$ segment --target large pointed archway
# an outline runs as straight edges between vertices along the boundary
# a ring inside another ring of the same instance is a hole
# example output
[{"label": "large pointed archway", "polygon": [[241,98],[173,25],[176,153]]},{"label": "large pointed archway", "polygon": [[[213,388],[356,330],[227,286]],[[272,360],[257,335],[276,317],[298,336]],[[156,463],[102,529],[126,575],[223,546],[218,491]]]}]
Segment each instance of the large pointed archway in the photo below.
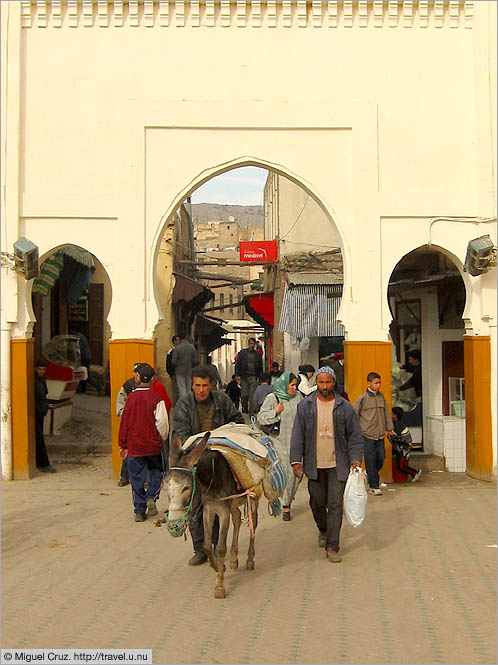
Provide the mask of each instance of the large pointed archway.
[{"label": "large pointed archway", "polygon": [[[196,269],[201,263],[190,243],[184,240],[190,236],[184,227],[189,221],[189,204],[192,193],[209,179],[242,167],[253,166],[266,169],[268,174],[264,203],[264,240],[274,240],[278,243],[280,263],[265,267],[265,275],[260,277],[261,289],[275,297],[275,315],[272,319],[271,338],[266,346],[271,350],[271,357],[289,365],[310,362],[318,366],[324,348],[334,340],[337,345],[344,337],[343,327],[337,319],[341,319],[341,301],[343,281],[347,281],[346,273],[345,244],[337,227],[334,211],[324,203],[309,184],[280,166],[245,156],[215,169],[209,169],[202,173],[185,188],[170,206],[162,219],[156,235],[154,293],[161,319],[155,331],[160,372],[164,365],[163,360],[173,334],[183,327],[171,317],[171,306],[175,304],[174,283],[167,275],[179,274],[179,264],[183,265],[181,279],[195,277]],[[291,353],[291,336],[285,329],[279,333],[280,311],[286,290],[286,281],[295,293],[304,289],[307,297],[321,298],[327,306],[333,302],[330,317],[330,332],[322,321],[323,334],[310,342],[305,333],[292,341],[293,349]],[[244,292],[240,287],[238,295],[224,294],[221,290],[212,294],[208,315],[230,320],[229,312],[241,309]],[[236,270],[240,279],[243,268],[238,262],[238,241],[235,246],[219,247],[209,255],[232,266],[232,273]],[[271,192],[276,183],[279,189],[280,207],[274,206],[269,214]],[[212,275],[205,284],[223,288]],[[280,346],[274,342],[277,333],[283,338]],[[300,254],[307,257],[308,265],[303,267]],[[224,277],[235,282],[235,276],[225,272]],[[283,217],[279,227],[275,222],[275,215]],[[175,227],[181,238],[179,242],[174,240]],[[183,251],[182,259],[175,265],[171,257],[179,258]],[[311,227],[317,235],[314,241],[310,236]],[[157,271],[158,263],[163,269],[161,278]],[[185,266],[190,264],[192,275],[185,271]],[[285,215],[282,211],[282,200],[286,202]],[[284,353],[284,335],[288,351]],[[329,274],[330,280],[324,279],[324,273]],[[275,274],[275,268],[283,271]],[[221,253],[227,251],[222,260]]]}]

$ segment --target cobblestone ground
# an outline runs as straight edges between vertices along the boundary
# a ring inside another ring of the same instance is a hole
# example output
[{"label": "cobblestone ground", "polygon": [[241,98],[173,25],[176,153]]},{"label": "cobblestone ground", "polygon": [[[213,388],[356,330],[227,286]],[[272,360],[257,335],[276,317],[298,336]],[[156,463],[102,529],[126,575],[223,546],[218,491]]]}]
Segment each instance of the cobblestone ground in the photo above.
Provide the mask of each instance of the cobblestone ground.
[{"label": "cobblestone ground", "polygon": [[[366,522],[357,530],[344,523],[342,531],[343,563],[330,564],[318,546],[304,482],[298,493],[291,523],[275,520],[266,515],[266,501],[262,501],[256,544],[256,570],[246,572],[244,556],[238,571],[226,571],[227,599],[213,599],[215,576],[209,566],[187,567],[191,543],[170,537],[164,526],[133,522],[130,487],[118,488],[110,476],[110,457],[65,454],[56,474],[41,474],[30,481],[2,484],[2,647],[7,648],[152,648],[155,663],[496,663],[496,485],[475,482],[462,474],[426,473],[416,485],[391,485],[382,497],[370,497]],[[241,537],[243,551],[249,538],[245,527]]]}]

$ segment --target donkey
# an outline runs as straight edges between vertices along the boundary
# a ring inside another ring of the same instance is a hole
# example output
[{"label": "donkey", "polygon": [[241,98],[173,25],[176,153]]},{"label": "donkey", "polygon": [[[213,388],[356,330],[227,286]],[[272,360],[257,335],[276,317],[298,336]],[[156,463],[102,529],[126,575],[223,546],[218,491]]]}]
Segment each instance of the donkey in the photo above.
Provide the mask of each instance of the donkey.
[{"label": "donkey", "polygon": [[[208,431],[195,447],[186,452],[181,448],[181,440],[176,434],[172,435],[169,460],[170,468],[163,482],[166,492],[169,505],[166,524],[171,534],[175,536],[183,535],[189,523],[203,505],[204,547],[211,566],[217,574],[217,579],[214,594],[215,598],[225,598],[224,576],[225,568],[224,562],[227,550],[227,538],[231,514],[233,523],[233,535],[229,565],[232,570],[238,568],[238,539],[242,519],[239,507],[247,501],[252,523],[246,568],[250,570],[254,569],[255,541],[255,533],[258,517],[258,498],[241,492],[238,487],[230,466],[220,452],[206,449],[210,434]],[[214,553],[212,542],[212,529],[216,515],[219,519],[219,538]]]}]

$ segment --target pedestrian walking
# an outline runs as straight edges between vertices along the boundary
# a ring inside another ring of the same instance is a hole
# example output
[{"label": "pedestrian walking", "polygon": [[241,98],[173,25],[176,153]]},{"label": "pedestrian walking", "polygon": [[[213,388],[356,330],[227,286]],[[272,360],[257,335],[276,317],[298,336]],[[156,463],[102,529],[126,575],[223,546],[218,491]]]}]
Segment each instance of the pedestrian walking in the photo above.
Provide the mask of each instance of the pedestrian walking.
[{"label": "pedestrian walking", "polygon": [[279,367],[279,363],[277,361],[273,361],[275,362],[272,362],[272,368],[270,372],[271,382],[273,384],[277,378],[281,376],[283,372],[281,371]]},{"label": "pedestrian walking", "polygon": [[217,367],[216,365],[212,363],[212,358],[209,354],[206,359],[206,366],[210,369],[212,376],[212,384],[214,389],[222,389],[223,383]]},{"label": "pedestrian walking", "polygon": [[271,377],[269,372],[263,372],[260,376],[260,381],[254,393],[253,398],[253,409],[255,414],[258,413],[267,395],[274,391],[274,388],[271,384]]},{"label": "pedestrian walking", "polygon": [[[244,423],[243,415],[235,408],[233,403],[226,393],[213,389],[211,369],[204,365],[200,365],[193,368],[192,385],[192,392],[177,401],[174,411],[172,426],[172,431],[178,435],[183,443],[191,436],[203,432],[209,431],[231,422],[238,423]],[[201,508],[189,525],[194,548],[194,554],[188,563],[193,566],[203,564],[208,560],[204,548],[203,510]],[[219,523],[217,519],[213,531],[213,544],[217,543]]]},{"label": "pedestrian walking", "polygon": [[284,521],[291,521],[291,506],[299,485],[299,480],[294,474],[290,462],[290,447],[292,431],[298,405],[301,400],[301,395],[297,391],[297,378],[293,373],[285,372],[273,383],[273,392],[267,395],[257,415],[257,422],[264,427],[279,422],[279,433],[270,433],[269,435],[285,470],[287,481],[281,500]]},{"label": "pedestrian walking", "polygon": [[175,371],[172,360],[172,355],[175,348],[180,343],[181,339],[177,334],[172,337],[172,346],[169,350],[166,355],[165,362],[165,369],[168,374],[171,378],[172,392],[172,400],[175,402],[178,396],[177,394],[178,390],[176,384]]},{"label": "pedestrian walking", "polygon": [[379,484],[379,474],[385,459],[385,450],[384,437],[387,432],[389,438],[393,432],[393,424],[390,410],[383,395],[380,391],[381,383],[381,376],[375,372],[370,372],[367,376],[367,390],[354,402],[353,407],[359,419],[364,439],[364,454],[366,471],[371,494],[378,496],[382,494]]},{"label": "pedestrian walking", "polygon": [[[164,401],[169,421],[170,412],[172,405],[171,401],[165,387],[159,379],[155,370],[151,383],[151,389]],[[169,436],[167,436],[163,441],[162,455],[163,461],[163,473],[166,474],[169,468]]]},{"label": "pedestrian walking", "polygon": [[312,513],[319,531],[318,538],[318,545],[325,548],[328,561],[336,564],[343,559],[339,553],[340,545],[340,533],[343,512],[342,501],[349,470],[360,466],[363,453],[363,438],[357,417],[351,404],[342,398],[335,390],[336,380],[335,373],[328,365],[318,369],[316,377],[317,390],[301,402],[298,407],[291,439],[290,460],[295,476],[299,479],[303,473],[308,477],[308,488]]},{"label": "pedestrian walking", "polygon": [[345,382],[344,378],[345,374],[344,367],[344,358],[343,353],[338,352],[330,355],[329,360],[329,365],[334,371],[336,375],[336,391],[343,396],[345,388]]},{"label": "pedestrian walking", "polygon": [[[135,522],[143,522],[150,516],[157,515],[156,503],[159,497],[163,473],[162,451],[163,443],[169,432],[169,424],[165,403],[157,393],[150,388],[154,372],[153,368],[147,364],[141,364],[139,368],[140,383],[127,398],[121,419],[119,435],[120,456],[128,459],[128,471],[131,484],[135,518]],[[144,490],[147,470],[150,474],[147,490]]]},{"label": "pedestrian walking", "polygon": [[234,404],[238,411],[240,403],[241,391],[239,383],[240,378],[238,382],[236,375],[234,374],[231,381],[227,384],[226,391],[225,391]]},{"label": "pedestrian walking", "polygon": [[178,392],[178,399],[185,397],[191,392],[192,372],[192,368],[197,365],[197,353],[194,346],[187,339],[181,339],[180,343],[173,349],[171,360],[175,375]]},{"label": "pedestrian walking", "polygon": [[243,349],[238,353],[235,371],[236,376],[241,378],[241,389],[242,409],[243,413],[253,414],[253,396],[257,386],[257,382],[263,370],[262,358],[256,349],[256,338],[249,338],[247,348]]},{"label": "pedestrian walking", "polygon": [[[133,367],[133,376],[124,383],[118,393],[116,401],[116,414],[118,418],[121,418],[127,398],[140,384],[140,376],[139,371],[140,367],[140,363],[135,363]],[[120,473],[120,478],[118,482],[118,487],[123,487],[129,484],[128,463],[127,457],[123,458]]]},{"label": "pedestrian walking", "polygon": [[44,427],[44,420],[49,408],[47,397],[48,390],[45,375],[47,367],[47,363],[43,358],[39,358],[35,364],[34,388],[35,396],[35,426],[36,448],[36,465],[40,471],[54,473],[56,469],[52,467],[49,460],[43,433]]}]

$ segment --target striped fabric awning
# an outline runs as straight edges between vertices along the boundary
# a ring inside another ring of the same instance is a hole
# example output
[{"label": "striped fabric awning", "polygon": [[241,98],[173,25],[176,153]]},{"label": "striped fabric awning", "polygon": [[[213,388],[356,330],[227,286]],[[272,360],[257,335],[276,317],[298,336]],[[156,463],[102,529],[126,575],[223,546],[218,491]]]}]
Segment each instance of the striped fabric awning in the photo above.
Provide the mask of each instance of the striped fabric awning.
[{"label": "striped fabric awning", "polygon": [[59,276],[64,266],[63,257],[62,253],[59,251],[46,259],[43,263],[40,269],[39,277],[35,279],[33,286],[33,292],[46,296],[53,287]]},{"label": "striped fabric awning", "polygon": [[336,319],[341,302],[342,290],[342,284],[309,284],[307,285],[286,285],[279,325],[279,331],[288,333],[296,339],[317,337],[344,336],[344,328]]}]

